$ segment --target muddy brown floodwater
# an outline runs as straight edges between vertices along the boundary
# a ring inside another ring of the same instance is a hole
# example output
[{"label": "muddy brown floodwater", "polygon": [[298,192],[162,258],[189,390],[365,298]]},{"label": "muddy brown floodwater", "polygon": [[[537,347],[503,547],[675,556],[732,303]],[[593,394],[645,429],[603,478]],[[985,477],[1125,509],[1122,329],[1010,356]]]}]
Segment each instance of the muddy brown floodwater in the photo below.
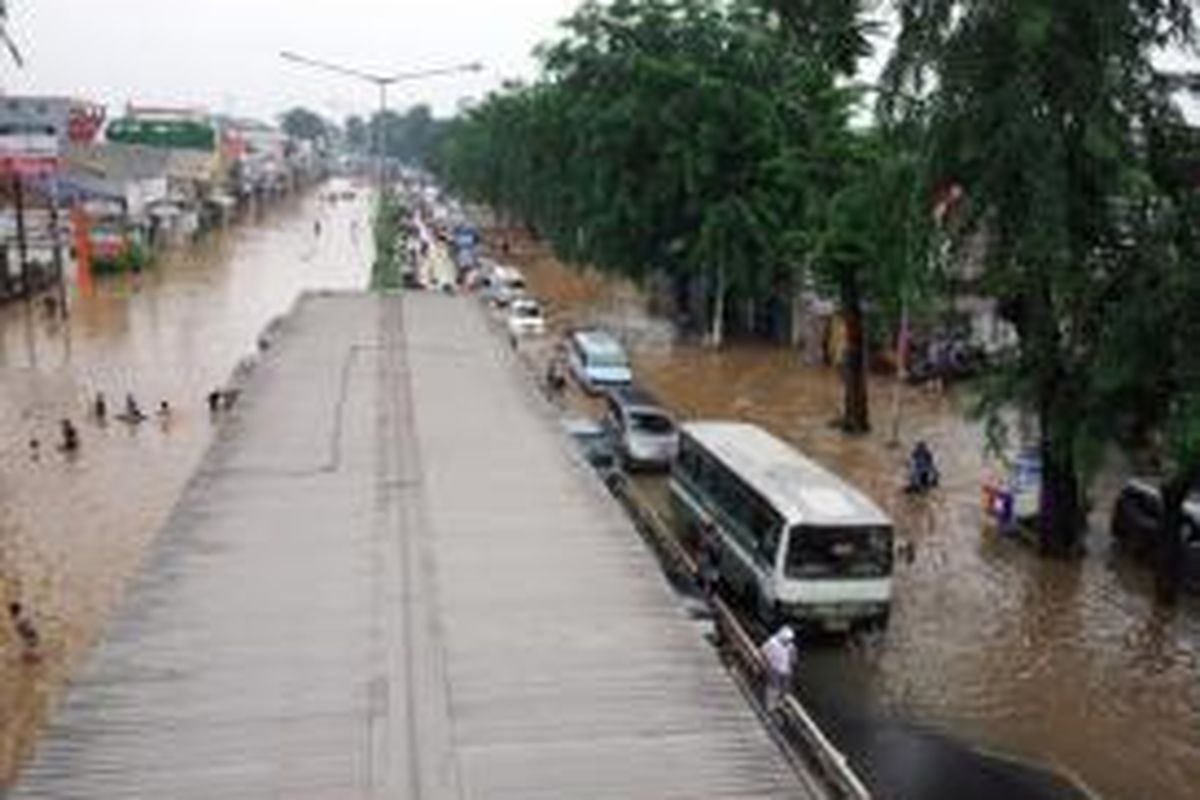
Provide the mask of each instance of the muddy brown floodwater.
[{"label": "muddy brown floodwater", "polygon": [[[41,663],[25,664],[6,616],[0,623],[0,781],[7,784],[34,742],[45,713],[119,601],[125,585],[212,438],[214,427],[204,400],[210,389],[225,383],[236,364],[254,353],[258,336],[270,320],[286,312],[303,289],[366,287],[370,256],[367,191],[360,191],[356,200],[332,205],[318,201],[316,192],[287,199],[194,246],[173,251],[143,275],[100,279],[90,296],[76,296],[66,325],[19,303],[0,307],[0,601],[24,603],[43,637]],[[104,426],[89,417],[90,397],[103,390],[112,416],[130,391],[152,418],[135,427],[110,419]],[[72,457],[57,451],[61,418],[72,418],[80,431],[81,449]],[[162,399],[171,404],[171,416],[161,421],[152,414]],[[35,457],[28,442],[40,439],[40,453]],[[317,218],[323,220],[319,237],[313,230]]]},{"label": "muddy brown floodwater", "polygon": [[[897,569],[892,625],[880,641],[815,653],[819,674],[832,675],[878,714],[942,733],[980,749],[1055,768],[1076,777],[1100,795],[1115,800],[1193,800],[1200,795],[1200,608],[1193,599],[1172,615],[1155,609],[1149,575],[1111,553],[1102,502],[1089,537],[1087,558],[1075,564],[1039,559],[1023,544],[998,536],[982,526],[979,493],[983,446],[980,428],[966,419],[962,398],[904,388],[900,448],[889,447],[892,383],[872,379],[872,412],[876,434],[847,439],[829,426],[840,404],[840,385],[832,370],[803,366],[797,354],[782,348],[733,344],[719,351],[673,342],[668,327],[648,316],[633,289],[578,270],[567,270],[533,242],[509,230],[510,261],[522,268],[533,292],[544,301],[554,330],[576,323],[600,322],[620,331],[631,349],[637,379],[685,418],[736,417],[764,425],[861,487],[895,518],[899,533],[915,543],[916,560]],[[944,474],[942,489],[929,499],[912,499],[900,492],[906,450],[920,437],[930,442]]]}]

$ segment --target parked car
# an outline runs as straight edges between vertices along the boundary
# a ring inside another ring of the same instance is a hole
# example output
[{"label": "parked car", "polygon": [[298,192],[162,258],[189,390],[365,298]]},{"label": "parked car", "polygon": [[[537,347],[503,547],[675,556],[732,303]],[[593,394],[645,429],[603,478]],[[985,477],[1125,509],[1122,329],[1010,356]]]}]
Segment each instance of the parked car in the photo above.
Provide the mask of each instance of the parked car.
[{"label": "parked car", "polygon": [[[1163,512],[1161,497],[1158,487],[1151,480],[1136,478],[1130,480],[1123,486],[1114,505],[1111,520],[1111,533],[1121,547],[1137,557],[1147,559],[1153,558],[1161,535],[1160,524]],[[1183,539],[1185,559],[1185,573],[1193,584],[1200,584],[1200,492],[1192,492],[1186,499],[1182,509],[1183,521],[1178,535]]]},{"label": "parked car", "polygon": [[537,301],[527,298],[514,299],[510,304],[507,325],[510,336],[517,338],[530,335],[541,335],[545,333],[546,327],[546,322],[540,306]]},{"label": "parked car", "polygon": [[570,333],[567,344],[567,355],[569,368],[576,381],[585,391],[595,394],[609,388],[629,385],[632,381],[632,374],[626,353],[620,344],[611,334],[599,329],[582,329]]},{"label": "parked car", "polygon": [[613,441],[613,448],[624,468],[668,469],[678,452],[679,436],[677,425],[671,415],[648,393],[634,386],[613,388],[606,396],[606,412],[603,420],[604,428]]}]

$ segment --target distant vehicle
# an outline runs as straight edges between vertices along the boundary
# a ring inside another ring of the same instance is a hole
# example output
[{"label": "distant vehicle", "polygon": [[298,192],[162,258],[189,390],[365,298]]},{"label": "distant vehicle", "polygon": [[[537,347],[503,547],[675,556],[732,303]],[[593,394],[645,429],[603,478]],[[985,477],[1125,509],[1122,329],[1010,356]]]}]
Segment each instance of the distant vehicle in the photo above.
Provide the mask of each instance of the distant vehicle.
[{"label": "distant vehicle", "polygon": [[661,407],[652,395],[638,388],[630,386],[611,389],[606,398],[605,429],[614,442],[614,449],[625,469],[645,468],[665,470],[669,468],[678,451],[679,435],[675,421],[667,411]]},{"label": "distant vehicle", "polygon": [[534,300],[527,298],[521,298],[511,301],[507,321],[508,331],[512,337],[519,338],[524,336],[545,334],[546,322],[539,304]]},{"label": "distant vehicle", "polygon": [[488,300],[498,307],[502,308],[506,307],[515,299],[525,296],[526,284],[520,272],[513,268],[498,265],[492,269],[488,276],[485,294]]},{"label": "distant vehicle", "polygon": [[[1115,540],[1136,558],[1151,559],[1156,552],[1161,535],[1160,525],[1163,512],[1161,496],[1158,488],[1151,480],[1136,478],[1125,483],[1114,504],[1111,520],[1111,532]],[[1185,556],[1185,571],[1200,583],[1200,492],[1193,491],[1185,500],[1182,510],[1183,520],[1178,534],[1183,541]]]},{"label": "distant vehicle", "polygon": [[753,603],[763,621],[773,626],[783,619],[833,630],[847,630],[857,623],[883,628],[889,620],[892,585],[893,527],[891,520],[862,493],[759,427],[741,422],[694,422],[681,426],[679,450],[669,481],[674,514],[684,537],[693,537],[710,524],[720,540],[720,579]]},{"label": "distant vehicle", "polygon": [[969,334],[961,332],[937,334],[922,345],[913,348],[905,371],[908,382],[917,384],[936,379],[951,381],[973,377],[987,370],[988,355],[983,346],[972,340]]},{"label": "distant vehicle", "polygon": [[614,469],[616,465],[611,443],[603,426],[594,420],[581,417],[573,417],[562,420],[562,427],[579,448],[585,459],[591,466],[605,476]]},{"label": "distant vehicle", "polygon": [[577,382],[586,391],[594,394],[608,388],[629,385],[632,381],[632,374],[627,356],[620,344],[610,333],[596,329],[584,329],[573,332],[568,338],[568,365]]}]

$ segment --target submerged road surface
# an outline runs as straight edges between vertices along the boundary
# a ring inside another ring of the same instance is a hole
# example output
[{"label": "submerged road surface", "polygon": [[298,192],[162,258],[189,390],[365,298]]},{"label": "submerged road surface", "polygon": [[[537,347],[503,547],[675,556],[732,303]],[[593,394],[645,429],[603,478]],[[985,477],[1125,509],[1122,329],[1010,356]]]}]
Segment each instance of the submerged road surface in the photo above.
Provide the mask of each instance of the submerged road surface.
[{"label": "submerged road surface", "polygon": [[[227,230],[213,232],[196,244],[169,250],[142,274],[97,278],[91,291],[73,293],[70,319],[64,322],[19,302],[0,306],[0,603],[21,602],[41,634],[42,659],[35,667],[23,662],[10,625],[0,625],[0,785],[9,782],[32,748],[47,709],[55,703],[66,680],[89,653],[147,549],[211,441],[215,427],[205,403],[207,392],[226,381],[239,360],[256,352],[256,338],[271,319],[287,311],[304,288],[365,288],[370,272],[369,197],[361,190],[353,201],[322,202],[317,191],[282,198]],[[132,426],[112,419],[130,392],[151,413],[165,399],[172,415]],[[71,418],[78,427],[81,449],[72,455],[57,452],[60,419]],[[96,391],[107,394],[109,414],[106,424],[89,413]],[[345,198],[351,184],[336,179],[326,186]],[[40,438],[40,453],[30,451],[32,438]],[[317,219],[323,222],[320,237],[313,231]]]},{"label": "submerged road surface", "polygon": [[508,362],[513,356],[489,333],[476,305],[458,298],[416,293],[408,296],[309,295],[284,325],[156,542],[116,620],[80,676],[11,796],[15,798],[394,798],[818,798],[772,742],[709,647],[683,613],[631,524],[558,434],[553,418]]}]

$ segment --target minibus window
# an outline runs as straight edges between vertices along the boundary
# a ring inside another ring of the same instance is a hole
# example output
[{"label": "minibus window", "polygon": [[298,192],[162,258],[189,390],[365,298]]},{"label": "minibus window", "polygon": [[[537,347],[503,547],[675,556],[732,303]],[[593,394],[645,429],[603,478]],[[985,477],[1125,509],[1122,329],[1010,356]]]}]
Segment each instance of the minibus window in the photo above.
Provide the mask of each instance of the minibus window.
[{"label": "minibus window", "polygon": [[815,578],[857,578],[882,577],[892,574],[892,530],[885,526],[797,526],[789,532],[785,572],[787,577],[796,579]]}]

